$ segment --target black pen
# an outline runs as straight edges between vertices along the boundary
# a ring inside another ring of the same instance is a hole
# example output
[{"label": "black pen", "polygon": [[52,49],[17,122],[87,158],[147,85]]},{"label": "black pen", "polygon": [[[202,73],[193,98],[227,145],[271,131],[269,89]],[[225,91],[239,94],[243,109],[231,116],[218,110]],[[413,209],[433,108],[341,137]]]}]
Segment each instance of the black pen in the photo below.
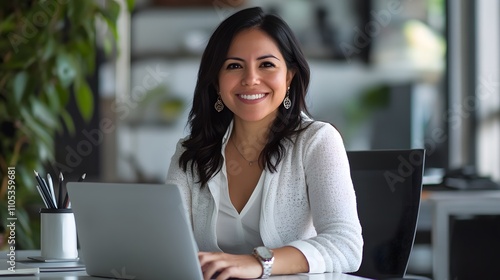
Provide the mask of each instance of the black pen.
[{"label": "black pen", "polygon": [[35,176],[43,196],[45,199],[50,209],[51,208],[58,208],[54,204],[51,198],[50,199],[50,194],[48,188],[36,170],[34,170]]},{"label": "black pen", "polygon": [[[48,184],[46,180],[44,178],[40,176],[41,179],[43,183],[44,187],[44,188],[46,191],[48,195],[47,199],[51,199],[51,195],[52,195]],[[55,201],[54,204],[56,204]]]},{"label": "black pen", "polygon": [[58,196],[58,200],[57,202],[58,204],[57,208],[60,209],[62,208],[63,204],[63,182],[64,178],[62,172],[60,172],[59,177],[59,183]]},{"label": "black pen", "polygon": [[78,179],[78,182],[82,182],[86,177],[86,173],[81,174],[83,175]]},{"label": "black pen", "polygon": [[36,185],[36,189],[37,189],[41,197],[43,202],[47,209],[48,207],[49,209],[49,206],[43,194],[39,185]]},{"label": "black pen", "polygon": [[42,187],[46,190],[49,195],[50,193],[49,188],[47,183],[44,178],[40,176],[38,172],[34,170],[36,177],[40,179],[42,184],[41,187]]}]

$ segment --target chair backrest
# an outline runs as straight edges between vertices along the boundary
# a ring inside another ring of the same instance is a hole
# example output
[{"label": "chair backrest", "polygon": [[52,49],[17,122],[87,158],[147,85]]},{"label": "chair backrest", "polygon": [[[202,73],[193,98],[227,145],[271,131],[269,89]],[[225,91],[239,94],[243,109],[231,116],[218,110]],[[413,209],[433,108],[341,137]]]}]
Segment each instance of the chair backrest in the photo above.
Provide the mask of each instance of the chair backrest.
[{"label": "chair backrest", "polygon": [[423,171],[425,158],[425,149],[413,149],[411,150],[386,150],[352,151],[347,152],[351,169],[351,175],[357,199],[357,209],[363,233],[364,244],[362,261],[360,269],[352,274],[365,277],[377,279],[403,277],[405,274],[411,250],[413,246],[420,204]]}]

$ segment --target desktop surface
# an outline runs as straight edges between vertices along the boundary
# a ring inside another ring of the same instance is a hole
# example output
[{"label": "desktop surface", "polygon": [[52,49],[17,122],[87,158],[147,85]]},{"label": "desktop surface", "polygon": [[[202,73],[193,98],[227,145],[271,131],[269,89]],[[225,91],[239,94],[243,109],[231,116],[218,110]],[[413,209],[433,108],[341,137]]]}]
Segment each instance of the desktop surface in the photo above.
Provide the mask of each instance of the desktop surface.
[{"label": "desktop surface", "polygon": [[[303,274],[271,276],[269,279],[280,280],[358,280],[369,279],[365,278],[341,273],[333,273],[313,274],[301,273]],[[80,279],[108,279],[110,278],[92,277],[87,275],[85,271],[74,271],[72,272],[42,272],[33,276],[9,276],[8,279],[30,280],[41,279],[73,279],[71,280]],[[18,250],[16,253],[16,261],[21,262],[31,256],[39,255],[41,253],[36,250]],[[0,254],[0,261],[7,259],[7,251],[2,251]]]}]

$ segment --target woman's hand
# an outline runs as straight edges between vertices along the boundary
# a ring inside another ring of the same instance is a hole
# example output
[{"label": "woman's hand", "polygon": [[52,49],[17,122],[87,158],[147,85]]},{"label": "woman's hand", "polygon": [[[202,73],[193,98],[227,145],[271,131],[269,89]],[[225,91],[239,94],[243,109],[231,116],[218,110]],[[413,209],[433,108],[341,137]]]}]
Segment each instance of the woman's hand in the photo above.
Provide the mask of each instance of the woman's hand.
[{"label": "woman's hand", "polygon": [[219,252],[199,252],[198,256],[203,274],[205,280],[211,279],[216,274],[218,274],[216,278],[217,280],[228,279],[232,277],[237,278],[259,278],[262,274],[262,266],[258,260],[252,255],[236,255]]}]

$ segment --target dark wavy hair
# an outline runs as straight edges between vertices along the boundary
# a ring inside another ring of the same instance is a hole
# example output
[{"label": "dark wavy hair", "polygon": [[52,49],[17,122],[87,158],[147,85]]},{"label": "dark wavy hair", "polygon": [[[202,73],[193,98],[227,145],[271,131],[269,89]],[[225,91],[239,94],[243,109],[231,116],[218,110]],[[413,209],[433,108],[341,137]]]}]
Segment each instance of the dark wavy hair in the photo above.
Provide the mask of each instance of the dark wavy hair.
[{"label": "dark wavy hair", "polygon": [[199,181],[203,187],[222,168],[223,158],[221,153],[223,137],[233,117],[233,113],[225,107],[220,113],[213,108],[218,96],[218,75],[226,57],[231,43],[237,33],[250,28],[257,28],[273,38],[286,62],[287,68],[295,73],[290,85],[289,96],[293,105],[287,110],[281,105],[278,109],[278,113],[269,130],[267,141],[259,157],[259,164],[273,173],[286,152],[282,140],[284,139],[292,141],[291,137],[303,130],[301,112],[308,113],[305,100],[310,78],[310,70],[307,62],[292,31],[286,23],[278,16],[265,14],[259,6],[239,11],[226,19],[220,24],[211,37],[202,56],[193,99],[193,104],[189,116],[190,136],[181,144],[186,148],[179,160],[179,165],[185,172],[189,164],[192,171],[197,170],[199,177]]}]

